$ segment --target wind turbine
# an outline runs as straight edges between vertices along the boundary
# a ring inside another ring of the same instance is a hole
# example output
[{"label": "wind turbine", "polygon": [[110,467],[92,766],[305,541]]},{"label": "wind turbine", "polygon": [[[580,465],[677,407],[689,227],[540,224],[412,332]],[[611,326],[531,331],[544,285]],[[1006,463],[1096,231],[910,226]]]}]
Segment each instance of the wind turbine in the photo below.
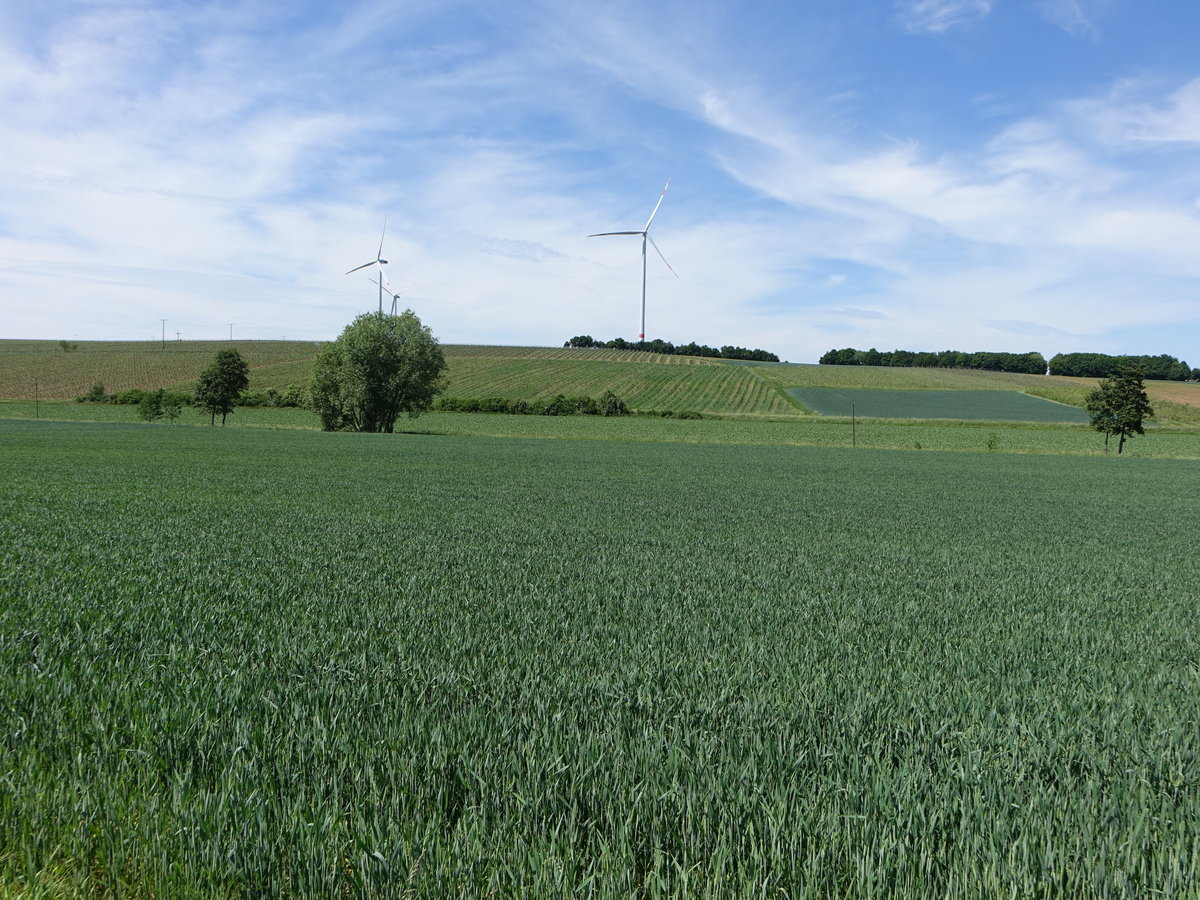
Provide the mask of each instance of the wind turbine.
[{"label": "wind turbine", "polygon": [[647,257],[647,242],[652,245],[664,263],[674,276],[678,276],[665,258],[661,251],[648,233],[651,224],[664,198],[670,183],[670,179],[668,179],[652,212],[643,229],[636,231],[611,232],[588,235],[588,237],[603,236],[632,235],[640,235],[642,239],[642,294],[641,317],[641,330],[639,334],[639,340],[645,340],[645,320]]},{"label": "wind turbine", "polygon": [[379,312],[382,316],[382,304],[383,288],[385,281],[383,270],[383,266],[387,265],[388,261],[382,258],[382,248],[386,231],[386,216],[378,252],[375,259],[349,270],[346,275],[374,266],[378,266],[379,270]]},{"label": "wind turbine", "polygon": [[403,291],[393,292],[390,283],[381,271],[379,274],[380,283],[375,280],[377,279],[367,278],[372,284],[381,283],[381,289],[386,287],[386,293],[390,294],[392,298],[391,315],[396,315],[397,302]]}]

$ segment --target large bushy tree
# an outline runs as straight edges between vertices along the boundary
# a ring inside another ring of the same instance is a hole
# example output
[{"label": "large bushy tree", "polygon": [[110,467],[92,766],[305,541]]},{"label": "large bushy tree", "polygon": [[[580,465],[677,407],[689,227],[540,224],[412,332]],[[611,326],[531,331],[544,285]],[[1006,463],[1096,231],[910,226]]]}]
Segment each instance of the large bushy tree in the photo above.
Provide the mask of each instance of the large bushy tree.
[{"label": "large bushy tree", "polygon": [[199,376],[193,405],[210,412],[210,424],[215,424],[215,415],[220,413],[223,426],[228,413],[233,409],[242,393],[248,386],[248,366],[236,349],[230,348],[218,351],[213,361]]},{"label": "large bushy tree", "polygon": [[1106,453],[1110,436],[1119,436],[1118,455],[1122,452],[1125,438],[1133,434],[1144,434],[1143,419],[1153,415],[1153,410],[1143,386],[1143,375],[1139,369],[1122,369],[1099,383],[1098,387],[1087,395],[1086,407],[1091,417],[1092,426],[1105,434]]},{"label": "large bushy tree", "polygon": [[310,389],[312,407],[319,415],[324,429],[391,433],[401,413],[413,418],[431,407],[434,398],[443,388],[446,363],[438,341],[410,309],[399,315],[366,313],[357,317],[336,340],[322,348],[315,362]]}]

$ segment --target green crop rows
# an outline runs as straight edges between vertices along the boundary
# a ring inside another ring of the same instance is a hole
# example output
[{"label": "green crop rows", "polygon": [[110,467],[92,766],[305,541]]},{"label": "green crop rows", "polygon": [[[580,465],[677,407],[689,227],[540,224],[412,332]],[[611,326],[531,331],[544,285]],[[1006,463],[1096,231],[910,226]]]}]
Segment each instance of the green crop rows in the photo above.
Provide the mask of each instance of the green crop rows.
[{"label": "green crop rows", "polygon": [[1200,893],[1200,567],[1195,462],[415,435],[391,436],[0,421],[0,894],[124,896],[1181,897]]},{"label": "green crop rows", "polygon": [[1084,410],[1034,397],[1012,390],[878,390],[834,388],[789,388],[786,392],[807,407],[823,415],[849,415],[853,408],[858,416],[901,419],[934,419],[1089,423],[1089,416]]},{"label": "green crop rows", "polygon": [[507,359],[450,356],[449,386],[446,393],[456,396],[495,396],[513,399],[532,399],[564,394],[599,394],[610,389],[635,410],[687,410],[735,414],[796,414],[797,410],[773,387],[755,376],[750,368],[704,361],[693,365],[649,362],[582,359]]}]

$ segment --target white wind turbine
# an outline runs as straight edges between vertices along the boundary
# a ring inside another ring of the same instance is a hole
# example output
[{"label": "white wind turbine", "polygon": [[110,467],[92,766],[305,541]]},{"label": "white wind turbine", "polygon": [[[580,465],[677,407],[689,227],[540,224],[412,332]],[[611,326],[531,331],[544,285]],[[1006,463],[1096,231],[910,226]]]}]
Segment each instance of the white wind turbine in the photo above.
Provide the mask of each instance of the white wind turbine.
[{"label": "white wind turbine", "polygon": [[641,329],[639,335],[639,340],[645,340],[645,322],[647,255],[647,242],[652,245],[664,263],[674,276],[678,276],[648,233],[651,224],[664,198],[670,183],[670,179],[668,179],[652,212],[643,229],[636,231],[607,232],[588,235],[588,237],[603,236],[632,235],[640,235],[642,239],[642,293],[641,316]]},{"label": "white wind turbine", "polygon": [[349,270],[346,275],[374,266],[378,266],[379,283],[379,312],[382,316],[382,301],[384,284],[386,283],[383,267],[388,264],[387,260],[382,258],[382,250],[385,234],[386,236],[386,218],[385,216],[384,226],[378,251],[375,259]]},{"label": "white wind turbine", "polygon": [[403,291],[393,291],[392,286],[381,271],[379,274],[380,283],[374,279],[368,279],[372,284],[381,283],[381,290],[390,295],[392,299],[392,304],[390,314],[395,316],[398,302],[398,298],[402,295]]}]

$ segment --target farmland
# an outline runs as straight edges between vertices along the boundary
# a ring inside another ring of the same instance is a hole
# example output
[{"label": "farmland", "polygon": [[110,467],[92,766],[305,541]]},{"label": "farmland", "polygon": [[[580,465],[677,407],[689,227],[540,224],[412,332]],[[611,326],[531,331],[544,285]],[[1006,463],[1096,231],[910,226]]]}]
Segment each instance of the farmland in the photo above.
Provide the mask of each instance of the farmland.
[{"label": "farmland", "polygon": [[[1103,438],[1087,426],[1076,425],[932,420],[862,420],[853,427],[849,417],[794,416],[787,418],[748,417],[689,420],[643,416],[604,419],[582,416],[555,417],[434,412],[398,423],[398,430],[441,435],[594,440],[598,441],[835,447],[857,446],[861,448],[1102,456],[1105,452]],[[1124,456],[1138,458],[1200,459],[1200,433],[1193,428],[1157,427],[1126,445]],[[46,420],[141,424],[135,407],[58,401],[40,404],[40,415]],[[238,409],[228,418],[231,428],[316,429],[319,422],[308,409]],[[34,420],[39,412],[33,401],[0,401],[0,419]],[[184,409],[178,425],[208,426],[209,418],[200,410]],[[151,427],[179,427],[160,424]]]},{"label": "farmland", "polygon": [[1089,422],[1089,414],[1077,407],[1051,402],[1016,391],[978,390],[879,390],[824,388],[788,388],[787,393],[811,410],[824,415],[845,415],[852,410],[852,402],[859,415],[866,417],[908,419],[1002,420],[1033,422]]},{"label": "farmland", "polygon": [[[1200,625],[1195,462],[634,441],[504,439],[450,434],[332,435],[315,432],[5,421],[0,433],[0,673],[4,761],[0,774],[0,892],[50,896],[952,896],[1190,896],[1200,890]],[[444,416],[457,423],[523,417]],[[788,424],[673,422],[668,426]]]},{"label": "farmland", "polygon": [[[599,349],[462,346],[445,346],[449,370],[448,395],[458,397],[497,397],[532,400],[563,394],[598,396],[611,389],[636,411],[673,410],[745,418],[806,418],[810,414],[788,394],[790,389],[828,389],[906,391],[1006,391],[1080,408],[1096,380],[962,370],[771,364],[732,364],[727,361]],[[165,349],[152,342],[86,343],[66,354],[52,341],[0,341],[0,399],[33,399],[35,378],[42,398],[73,398],[101,381],[109,391],[164,388],[188,389],[216,351],[232,345],[228,342],[168,342]],[[306,384],[319,345],[310,342],[250,341],[232,343],[249,363],[252,391]],[[1147,390],[1156,409],[1156,424],[1200,426],[1200,384],[1147,382]],[[980,413],[991,420],[1009,419],[1010,414]]]}]

